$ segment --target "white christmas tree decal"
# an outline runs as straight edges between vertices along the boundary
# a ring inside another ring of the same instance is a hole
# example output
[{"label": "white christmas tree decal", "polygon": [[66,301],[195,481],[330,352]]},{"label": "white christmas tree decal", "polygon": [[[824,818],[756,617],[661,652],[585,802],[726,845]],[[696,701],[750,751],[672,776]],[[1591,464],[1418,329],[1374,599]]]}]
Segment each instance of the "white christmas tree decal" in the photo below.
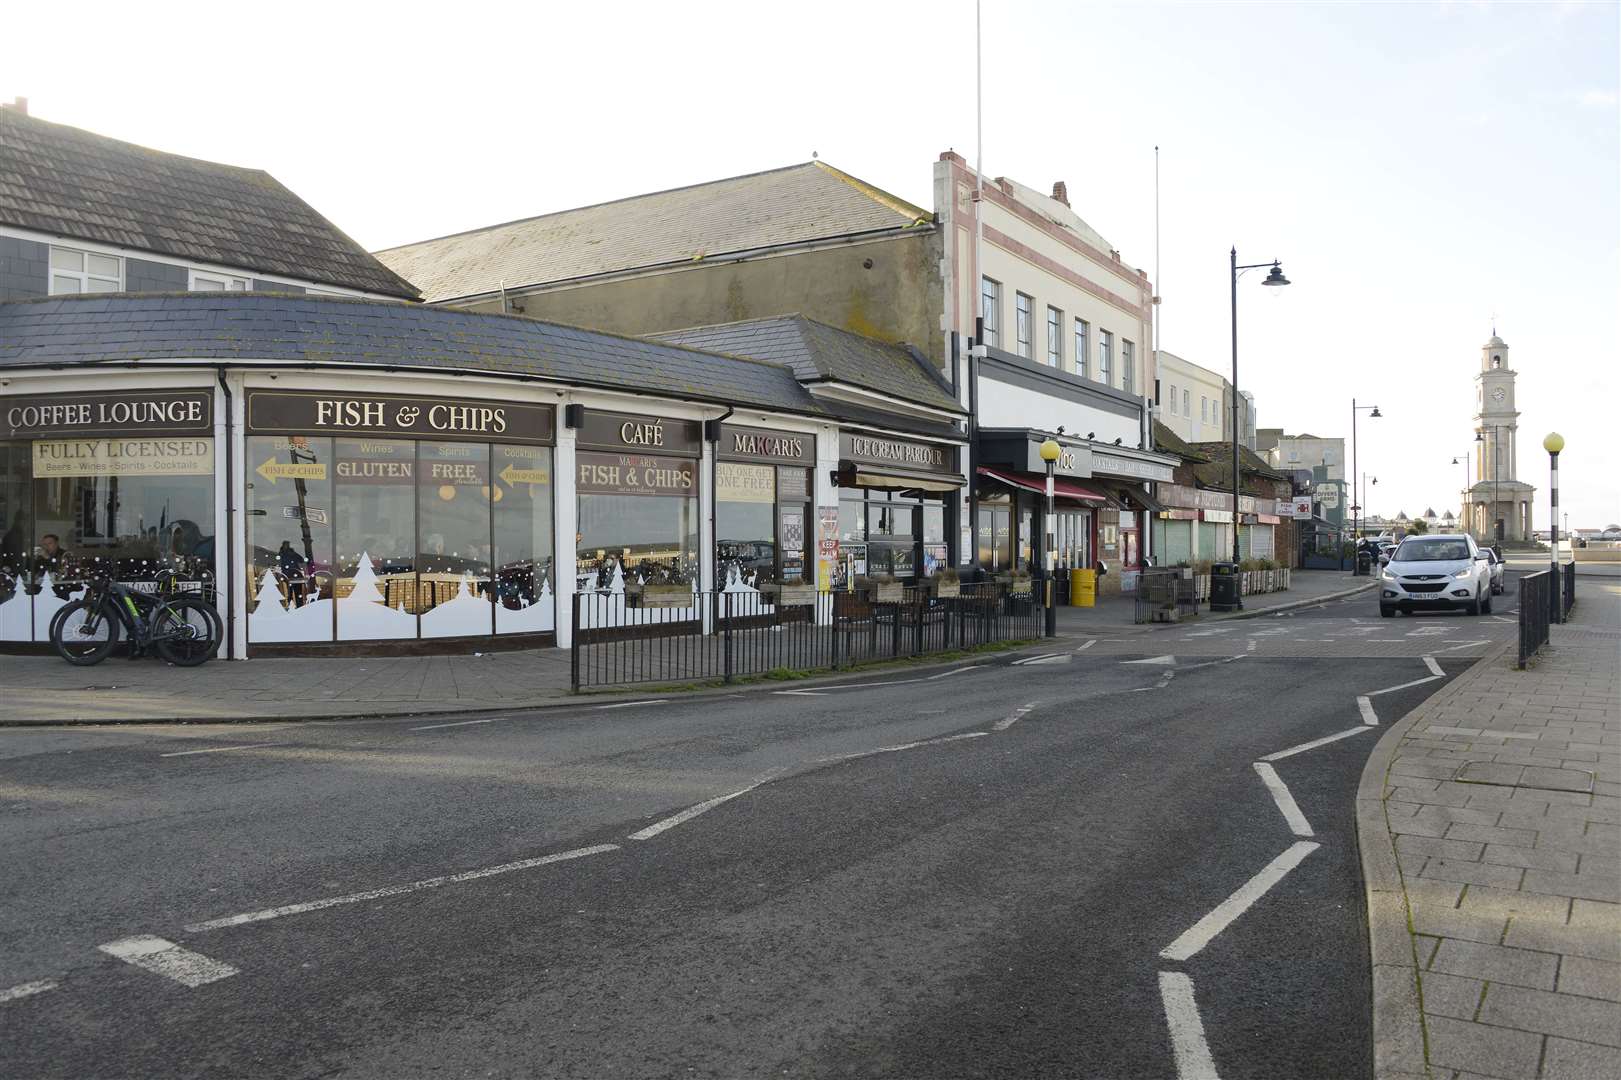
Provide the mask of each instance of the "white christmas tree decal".
[{"label": "white christmas tree decal", "polygon": [[279,614],[285,614],[286,610],[274,571],[266,570],[256,600],[257,605],[253,613],[254,617],[273,617]]},{"label": "white christmas tree decal", "polygon": [[385,598],[377,587],[374,569],[368,553],[363,551],[360,555],[352,581],[352,589],[347,599],[357,602],[382,604]]}]

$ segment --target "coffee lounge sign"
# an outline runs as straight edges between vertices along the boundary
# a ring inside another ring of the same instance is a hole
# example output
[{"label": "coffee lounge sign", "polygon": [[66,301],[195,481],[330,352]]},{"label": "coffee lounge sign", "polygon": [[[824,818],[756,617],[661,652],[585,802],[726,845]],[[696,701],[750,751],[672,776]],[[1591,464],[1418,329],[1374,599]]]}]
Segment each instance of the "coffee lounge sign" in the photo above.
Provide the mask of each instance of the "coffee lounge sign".
[{"label": "coffee lounge sign", "polygon": [[247,395],[247,433],[257,434],[389,435],[416,438],[468,439],[546,445],[554,441],[555,413],[553,406],[479,400],[333,393],[250,390]]},{"label": "coffee lounge sign", "polygon": [[38,395],[0,398],[0,431],[8,438],[55,438],[104,435],[174,436],[212,434],[212,389],[182,390],[133,390],[121,393]]}]

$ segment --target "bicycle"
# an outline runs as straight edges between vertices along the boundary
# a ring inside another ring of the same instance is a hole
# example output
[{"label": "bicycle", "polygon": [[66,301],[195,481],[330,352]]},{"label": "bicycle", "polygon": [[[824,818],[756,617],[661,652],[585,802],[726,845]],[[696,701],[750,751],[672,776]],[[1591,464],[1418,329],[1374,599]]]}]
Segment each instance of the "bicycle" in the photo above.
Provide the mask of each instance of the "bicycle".
[{"label": "bicycle", "polygon": [[200,665],[213,655],[223,638],[221,621],[215,609],[199,597],[170,592],[147,595],[113,581],[109,573],[99,571],[88,584],[86,595],[64,606],[52,620],[49,637],[54,649],[64,660],[76,666],[91,666],[108,657],[123,633],[128,633],[132,660],[151,648],[168,663],[187,667]]}]

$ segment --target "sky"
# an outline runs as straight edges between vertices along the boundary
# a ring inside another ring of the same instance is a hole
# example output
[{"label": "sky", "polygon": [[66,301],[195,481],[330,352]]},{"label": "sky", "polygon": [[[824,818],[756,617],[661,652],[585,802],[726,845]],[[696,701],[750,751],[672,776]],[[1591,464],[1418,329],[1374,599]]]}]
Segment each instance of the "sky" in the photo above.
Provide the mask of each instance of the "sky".
[{"label": "sky", "polygon": [[[1065,179],[1075,211],[1160,283],[1162,348],[1230,375],[1228,249],[1237,245],[1241,263],[1280,259],[1292,286],[1265,290],[1253,273],[1239,283],[1239,386],[1256,394],[1260,425],[1348,438],[1353,397],[1383,414],[1359,423],[1358,470],[1378,479],[1367,501],[1375,514],[1456,507],[1473,438],[1474,378],[1494,321],[1519,375],[1520,478],[1538,486],[1536,526],[1547,525],[1546,431],[1563,433],[1561,504],[1574,528],[1621,523],[1621,452],[1614,437],[1621,364],[1621,113],[1617,100],[1621,29],[1617,3],[1053,3],[986,0],[983,9],[984,169],[1044,190]],[[526,216],[805,161],[813,155],[928,208],[932,162],[948,147],[976,159],[973,0],[677,4],[628,1],[610,5],[281,4],[272,9],[177,3],[17,5],[0,36],[0,99],[29,96],[33,115],[177,153],[267,169],[370,250]],[[1154,146],[1161,147],[1156,251]]]}]

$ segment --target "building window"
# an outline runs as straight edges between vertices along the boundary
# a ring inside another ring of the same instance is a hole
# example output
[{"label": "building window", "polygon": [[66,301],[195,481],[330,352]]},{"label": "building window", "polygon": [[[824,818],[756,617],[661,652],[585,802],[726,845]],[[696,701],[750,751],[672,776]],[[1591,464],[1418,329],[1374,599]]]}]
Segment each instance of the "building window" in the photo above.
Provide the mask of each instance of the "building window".
[{"label": "building window", "polygon": [[[1128,340],[1122,340],[1122,389],[1128,393],[1134,393],[1135,357],[1135,350],[1134,343]],[[1187,408],[1184,401],[1184,413]]]},{"label": "building window", "polygon": [[1184,415],[1190,415],[1190,392],[1184,387],[1182,394],[1182,411]]},{"label": "building window", "polygon": [[190,291],[228,291],[243,292],[248,291],[248,280],[225,275],[191,271]]},{"label": "building window", "polygon": [[120,291],[122,287],[122,261],[119,257],[103,255],[67,248],[52,246],[50,250],[51,275],[49,293],[55,295]]},{"label": "building window", "polygon": [[1169,388],[1169,412],[1174,416],[1177,412],[1177,389],[1172,383]]},{"label": "building window", "polygon": [[1074,328],[1074,357],[1076,372],[1081,377],[1088,377],[1089,349],[1088,345],[1089,337],[1089,325],[1085,320],[1076,318]]},{"label": "building window", "polygon": [[1099,381],[1112,387],[1113,353],[1113,333],[1105,330],[1100,330],[1099,337]]},{"label": "building window", "polygon": [[1033,360],[1033,298],[1023,293],[1016,293],[1016,350],[1019,356]]},{"label": "building window", "polygon": [[983,345],[999,346],[999,335],[1000,287],[999,283],[985,276],[982,280],[982,321]]},{"label": "building window", "polygon": [[1063,313],[1050,305],[1047,310],[1047,359],[1050,366],[1061,369],[1063,363],[1062,330]]},{"label": "building window", "polygon": [[1209,423],[1209,400],[1206,396],[1201,396],[1201,423]]}]

